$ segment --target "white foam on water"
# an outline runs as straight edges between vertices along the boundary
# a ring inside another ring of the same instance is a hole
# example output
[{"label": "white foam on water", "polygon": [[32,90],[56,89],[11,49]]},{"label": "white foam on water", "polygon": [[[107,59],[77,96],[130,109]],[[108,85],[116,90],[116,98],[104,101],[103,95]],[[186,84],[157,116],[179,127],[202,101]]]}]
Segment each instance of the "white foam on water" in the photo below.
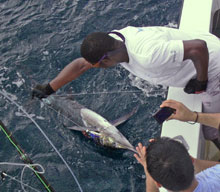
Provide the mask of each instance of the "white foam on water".
[{"label": "white foam on water", "polygon": [[49,52],[47,51],[43,51],[43,55],[48,56],[49,54]]},{"label": "white foam on water", "polygon": [[13,81],[12,84],[14,84],[19,88],[24,82],[21,80],[16,80],[18,81]]},{"label": "white foam on water", "polygon": [[18,88],[25,83],[25,81],[22,77],[22,75],[18,72],[16,72],[16,73],[18,77],[19,78],[11,83],[14,84],[18,87]]},{"label": "white foam on water", "polygon": [[[15,112],[15,115],[19,117],[28,117],[22,112]],[[31,118],[35,117],[35,114],[29,114]]]},{"label": "white foam on water", "polygon": [[159,85],[155,85],[151,84],[145,80],[142,79],[138,77],[133,75],[134,74],[129,74],[129,78],[131,81],[131,85],[138,88],[138,89],[142,90],[144,94],[148,97],[154,97],[161,96],[165,98],[167,93],[167,87],[165,86]]},{"label": "white foam on water", "polygon": [[166,26],[165,24],[166,27],[177,28],[178,28],[178,27],[177,23],[169,22]]},{"label": "white foam on water", "polygon": [[41,116],[36,116],[36,119],[43,120],[45,120],[45,118]]}]

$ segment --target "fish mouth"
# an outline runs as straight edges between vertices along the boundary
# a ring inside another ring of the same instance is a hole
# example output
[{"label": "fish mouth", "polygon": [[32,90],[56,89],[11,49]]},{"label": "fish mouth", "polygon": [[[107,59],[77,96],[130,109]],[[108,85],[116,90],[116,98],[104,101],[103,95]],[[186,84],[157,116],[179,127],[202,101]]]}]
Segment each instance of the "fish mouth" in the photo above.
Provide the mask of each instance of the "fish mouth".
[{"label": "fish mouth", "polygon": [[115,141],[115,139],[111,137],[105,135],[101,135],[100,140],[100,141],[103,146],[106,146],[114,148],[123,149],[127,149],[132,151],[136,153],[137,153],[137,152],[134,147],[130,144],[131,145],[126,145],[122,143]]},{"label": "fish mouth", "polygon": [[107,147],[118,149],[126,149],[134,152],[137,153],[137,152],[133,146],[132,146],[129,142],[127,146],[125,143],[123,143],[119,142],[114,139],[114,138],[110,136],[105,134],[106,133],[96,131],[92,131],[87,129],[88,130],[82,131],[83,135],[87,137],[88,138],[93,139],[97,144]]},{"label": "fish mouth", "polygon": [[122,149],[124,149],[129,150],[135,153],[138,153],[134,147],[125,146],[121,146],[117,148]]}]

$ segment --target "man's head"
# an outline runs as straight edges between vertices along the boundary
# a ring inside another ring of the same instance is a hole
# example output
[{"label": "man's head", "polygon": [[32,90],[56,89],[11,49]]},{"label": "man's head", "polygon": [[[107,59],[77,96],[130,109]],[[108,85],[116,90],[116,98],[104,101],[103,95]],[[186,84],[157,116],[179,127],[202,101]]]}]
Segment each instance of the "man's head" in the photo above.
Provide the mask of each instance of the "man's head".
[{"label": "man's head", "polygon": [[83,42],[81,46],[81,56],[86,59],[86,60],[92,64],[94,64],[98,62],[103,56],[109,52],[114,50],[115,43],[115,39],[107,34],[108,33],[100,32],[96,32],[89,34],[83,41]]},{"label": "man's head", "polygon": [[149,173],[154,180],[165,188],[172,191],[178,191],[185,190],[190,187],[194,178],[194,169],[191,158],[183,144],[179,142],[172,139],[163,137],[163,138],[158,139],[150,144],[147,149],[147,168]]}]

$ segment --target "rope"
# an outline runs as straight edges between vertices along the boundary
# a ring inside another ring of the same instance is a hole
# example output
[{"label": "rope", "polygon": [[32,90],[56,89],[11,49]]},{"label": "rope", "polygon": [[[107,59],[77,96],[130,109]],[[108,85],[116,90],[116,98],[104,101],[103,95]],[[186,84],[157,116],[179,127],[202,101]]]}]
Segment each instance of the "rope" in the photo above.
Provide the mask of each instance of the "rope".
[{"label": "rope", "polygon": [[[24,183],[23,182],[23,175],[26,168],[28,168],[35,172],[39,173],[40,174],[44,174],[45,172],[45,171],[42,165],[38,164],[27,164],[29,165],[25,164],[18,163],[4,162],[0,162],[0,165],[9,165],[20,166],[24,166],[21,173],[21,177],[20,180],[17,180],[16,178],[9,175],[4,172],[2,172],[2,175],[6,177],[6,176],[15,181],[21,184],[21,186],[24,192],[27,192],[24,187],[25,186],[37,192],[41,192],[40,191]],[[36,167],[38,166],[40,167],[42,171],[37,171],[32,167]]]},{"label": "rope", "polygon": [[[12,134],[5,126],[1,120],[0,121],[0,127],[3,132],[14,147],[15,147],[21,158],[26,164],[34,164],[31,159],[26,155],[28,154],[25,154],[24,150],[20,147],[15,139],[12,135]],[[55,192],[55,191],[52,187],[47,181],[44,177],[43,175],[38,173],[39,172],[37,168],[37,167],[32,166],[34,167],[31,168],[34,170],[34,173],[40,181],[44,186],[47,191],[50,192]]]}]

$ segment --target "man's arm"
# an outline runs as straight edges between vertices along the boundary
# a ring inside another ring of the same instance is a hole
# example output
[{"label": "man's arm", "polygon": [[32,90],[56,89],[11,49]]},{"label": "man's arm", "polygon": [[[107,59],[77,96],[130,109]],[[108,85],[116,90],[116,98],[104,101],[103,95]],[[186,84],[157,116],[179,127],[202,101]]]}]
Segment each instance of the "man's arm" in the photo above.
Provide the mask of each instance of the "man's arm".
[{"label": "man's arm", "polygon": [[195,39],[197,40],[193,40],[183,41],[184,49],[184,56],[183,60],[191,59],[193,61],[195,68],[197,72],[197,80],[200,81],[206,81],[208,78],[208,69],[209,55],[207,46],[205,41]]},{"label": "man's arm", "polygon": [[176,119],[182,121],[194,121],[197,119],[197,122],[205,125],[213,127],[218,129],[218,128],[220,124],[220,113],[199,113],[198,111],[198,118],[197,118],[197,114],[188,109],[185,105],[180,102],[173,100],[167,100],[163,102],[160,107],[170,107],[176,109],[176,110],[168,119],[168,120],[172,119]]},{"label": "man's arm", "polygon": [[68,83],[80,76],[82,74],[89,69],[92,68],[92,65],[83,58],[77,58],[69,64],[60,72],[56,78],[55,78],[49,83],[53,90],[56,91],[63,86]]},{"label": "man's arm", "polygon": [[59,73],[57,77],[53,79],[50,83],[41,85],[39,83],[32,91],[32,98],[36,97],[40,99],[45,98],[55,92],[60,88],[69,82],[75,79],[89,69],[92,68],[92,65],[83,58],[77,58],[69,64]]},{"label": "man's arm", "polygon": [[203,92],[206,91],[208,80],[208,68],[209,56],[208,49],[206,45],[206,42],[202,40],[190,40],[186,41],[183,41],[184,49],[184,56],[183,60],[187,60],[188,59],[192,60],[193,63],[197,73],[195,79],[191,79],[186,85],[184,89],[185,92],[189,94],[198,94]]},{"label": "man's arm", "polygon": [[198,113],[198,122],[205,125],[213,127],[218,129],[220,124],[220,113]]}]

